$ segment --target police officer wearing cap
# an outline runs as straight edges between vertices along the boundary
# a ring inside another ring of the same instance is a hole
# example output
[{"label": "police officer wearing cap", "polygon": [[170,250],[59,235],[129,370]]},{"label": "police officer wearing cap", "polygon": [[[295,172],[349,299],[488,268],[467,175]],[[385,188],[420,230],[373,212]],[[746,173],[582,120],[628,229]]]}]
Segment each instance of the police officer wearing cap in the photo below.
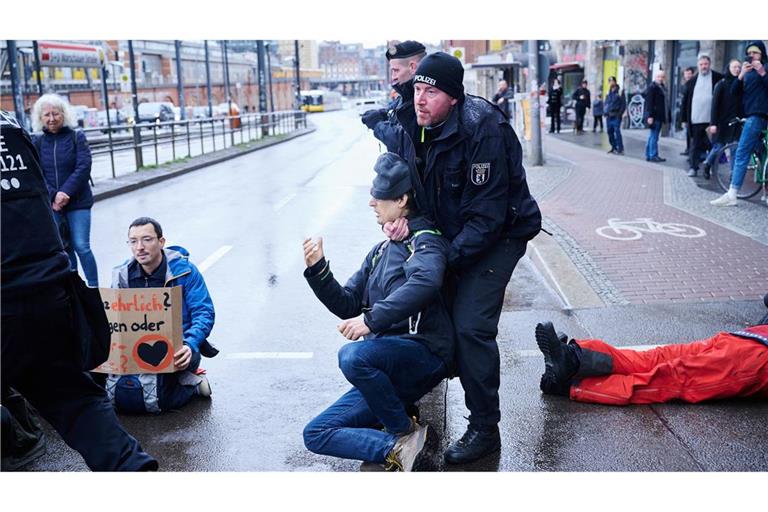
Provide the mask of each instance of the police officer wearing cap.
[{"label": "police officer wearing cap", "polygon": [[[407,163],[394,153],[384,153],[376,161],[370,204],[380,225],[406,215],[412,234],[404,241],[386,240],[375,245],[359,269],[343,287],[336,281],[323,254],[322,239],[304,241],[305,277],[316,296],[331,312],[344,320],[338,328],[342,335],[353,342],[363,336],[364,341],[347,344],[339,350],[339,365],[345,377],[354,387],[304,428],[304,441],[307,448],[316,453],[380,464],[391,470],[418,470],[426,459],[421,452],[435,437],[434,431],[410,418],[405,406],[415,402],[451,373],[454,356],[454,335],[441,289],[447,261],[448,243],[416,209],[413,201],[411,175]],[[383,431],[375,425],[384,425]]]},{"label": "police officer wearing cap", "polygon": [[458,374],[465,392],[465,402],[470,412],[469,425],[464,435],[447,449],[444,460],[449,463],[467,463],[500,449],[498,423],[500,419],[498,390],[500,377],[500,362],[496,336],[506,287],[518,261],[525,253],[527,243],[541,229],[541,213],[527,186],[520,144],[506,117],[497,106],[482,98],[463,93],[463,68],[459,60],[443,52],[427,55],[420,63],[414,76],[414,109],[397,110],[399,128],[396,152],[410,163],[417,205],[432,219],[450,243],[448,262],[454,278],[452,316],[457,337],[457,356]]},{"label": "police officer wearing cap", "polygon": [[143,451],[137,440],[122,428],[104,389],[95,383],[87,372],[107,359],[109,348],[109,327],[97,289],[87,289],[77,273],[70,271],[69,259],[63,249],[35,148],[26,133],[11,116],[0,110],[0,159],[15,165],[3,165],[0,196],[2,232],[2,270],[0,280],[2,284],[2,393],[5,398],[10,387],[19,391],[57,431],[68,445],[80,453],[91,470],[106,471],[157,470],[158,462]]},{"label": "police officer wearing cap", "polygon": [[398,94],[397,98],[391,103],[388,109],[375,109],[367,111],[362,115],[361,120],[366,126],[374,131],[374,136],[383,143],[389,150],[396,142],[397,133],[395,126],[397,122],[395,114],[398,110],[412,108],[413,94],[413,83],[412,79],[419,63],[426,54],[425,46],[416,41],[408,40],[389,47],[385,55],[388,61],[391,75],[391,85]]}]

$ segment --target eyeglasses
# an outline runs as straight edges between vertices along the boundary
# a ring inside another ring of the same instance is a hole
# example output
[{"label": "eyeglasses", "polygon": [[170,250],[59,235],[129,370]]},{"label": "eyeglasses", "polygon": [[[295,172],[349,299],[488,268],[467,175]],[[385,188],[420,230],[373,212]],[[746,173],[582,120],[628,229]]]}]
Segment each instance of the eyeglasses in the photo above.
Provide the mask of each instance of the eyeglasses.
[{"label": "eyeglasses", "polygon": [[152,237],[146,236],[148,237],[143,237],[139,239],[132,238],[127,240],[126,243],[132,247],[135,247],[140,242],[144,245],[148,245],[159,239],[156,237]]}]

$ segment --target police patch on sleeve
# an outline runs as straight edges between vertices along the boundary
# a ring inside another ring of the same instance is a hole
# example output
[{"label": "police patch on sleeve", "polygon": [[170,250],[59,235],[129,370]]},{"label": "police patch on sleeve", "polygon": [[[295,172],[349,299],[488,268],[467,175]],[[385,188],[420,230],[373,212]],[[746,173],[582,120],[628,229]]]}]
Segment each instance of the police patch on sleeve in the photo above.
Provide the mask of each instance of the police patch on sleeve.
[{"label": "police patch on sleeve", "polygon": [[471,165],[471,180],[474,184],[479,186],[484,184],[488,182],[490,171],[490,163],[475,163]]}]

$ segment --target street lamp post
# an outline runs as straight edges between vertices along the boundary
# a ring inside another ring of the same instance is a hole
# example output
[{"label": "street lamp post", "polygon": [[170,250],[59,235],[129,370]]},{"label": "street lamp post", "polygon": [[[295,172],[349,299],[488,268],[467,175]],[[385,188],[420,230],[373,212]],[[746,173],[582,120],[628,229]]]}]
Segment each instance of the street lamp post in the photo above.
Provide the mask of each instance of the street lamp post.
[{"label": "street lamp post", "polygon": [[184,88],[182,72],[181,57],[181,40],[175,40],[176,69],[177,77],[177,90],[179,105],[181,113],[181,120],[186,120],[185,103]]},{"label": "street lamp post", "polygon": [[209,47],[208,44],[208,40],[204,40],[205,59],[206,81],[207,93],[208,115],[209,119],[213,117],[212,102],[211,79],[210,70]]},{"label": "street lamp post", "polygon": [[37,40],[33,40],[33,52],[34,56],[36,73],[36,77],[38,92],[38,96],[43,96],[43,90],[41,74],[41,68],[39,54],[38,45]]},{"label": "street lamp post", "polygon": [[528,72],[531,92],[530,97],[531,140],[530,147],[530,161],[532,165],[539,166],[543,164],[540,118],[540,99],[538,87],[538,40],[528,40]]},{"label": "street lamp post", "polygon": [[269,92],[270,106],[270,112],[274,112],[274,99],[273,95],[272,74],[271,62],[270,47],[270,43],[268,42],[266,43],[267,65],[267,71]]},{"label": "street lamp post", "polygon": [[24,111],[23,98],[21,91],[18,72],[17,49],[15,40],[7,40],[8,63],[10,68],[12,93],[15,113],[19,125],[28,128]]},{"label": "street lamp post", "polygon": [[136,70],[135,57],[132,40],[128,40],[130,68],[131,92],[134,117],[133,130],[134,147],[136,166],[137,170],[143,166],[143,151],[141,145],[141,137],[139,125],[138,98],[136,80]]},{"label": "street lamp post", "polygon": [[299,41],[294,39],[295,61],[295,69],[296,91],[296,110],[300,110],[301,106],[301,95],[300,68],[299,45]]}]

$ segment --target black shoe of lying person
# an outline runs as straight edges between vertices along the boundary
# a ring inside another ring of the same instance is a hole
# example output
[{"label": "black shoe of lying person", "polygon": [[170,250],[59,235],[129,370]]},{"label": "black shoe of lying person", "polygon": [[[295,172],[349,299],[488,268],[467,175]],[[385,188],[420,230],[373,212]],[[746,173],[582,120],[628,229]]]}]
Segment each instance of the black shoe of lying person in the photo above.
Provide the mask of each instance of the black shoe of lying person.
[{"label": "black shoe of lying person", "polygon": [[498,451],[501,447],[500,435],[498,425],[488,426],[475,426],[470,424],[462,437],[450,445],[444,454],[444,461],[450,464],[461,464],[473,462]]},{"label": "black shoe of lying person", "polygon": [[545,371],[541,378],[540,388],[544,393],[565,396],[569,396],[571,379],[577,372],[579,368],[579,359],[574,346],[563,343],[550,322],[536,324],[535,332],[536,342],[545,359]]}]

